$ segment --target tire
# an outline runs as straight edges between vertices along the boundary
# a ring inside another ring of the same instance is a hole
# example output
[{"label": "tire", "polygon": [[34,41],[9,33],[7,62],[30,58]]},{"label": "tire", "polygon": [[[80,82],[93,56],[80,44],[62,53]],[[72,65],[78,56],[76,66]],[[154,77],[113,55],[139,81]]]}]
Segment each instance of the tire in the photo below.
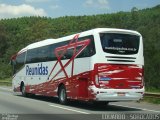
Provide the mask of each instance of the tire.
[{"label": "tire", "polygon": [[58,93],[59,102],[62,104],[67,104],[67,95],[65,87],[62,85],[59,89],[59,93],[58,91],[59,95]]},{"label": "tire", "polygon": [[27,97],[26,88],[25,90],[25,85],[23,83],[21,87],[21,92],[23,97]]}]

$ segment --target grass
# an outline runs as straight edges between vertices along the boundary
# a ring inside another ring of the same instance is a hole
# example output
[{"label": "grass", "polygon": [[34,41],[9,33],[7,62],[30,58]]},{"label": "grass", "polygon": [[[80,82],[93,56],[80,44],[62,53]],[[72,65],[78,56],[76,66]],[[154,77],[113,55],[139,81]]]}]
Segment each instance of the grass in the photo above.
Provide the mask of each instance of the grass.
[{"label": "grass", "polygon": [[149,87],[147,87],[145,91],[147,92],[160,93],[160,89],[152,87],[147,88]]},{"label": "grass", "polygon": [[[146,95],[143,99],[143,100],[140,101],[145,102],[146,102],[154,104],[160,104],[160,98],[151,97],[147,96]],[[146,87],[145,90],[145,92],[158,93],[160,93],[160,89],[153,87]]]},{"label": "grass", "polygon": [[11,78],[5,78],[7,79],[0,80],[0,86],[11,86],[12,85],[12,81]]},{"label": "grass", "polygon": [[146,102],[154,104],[160,104],[160,98],[156,98],[148,97],[144,97],[144,100],[143,98],[142,102]]}]

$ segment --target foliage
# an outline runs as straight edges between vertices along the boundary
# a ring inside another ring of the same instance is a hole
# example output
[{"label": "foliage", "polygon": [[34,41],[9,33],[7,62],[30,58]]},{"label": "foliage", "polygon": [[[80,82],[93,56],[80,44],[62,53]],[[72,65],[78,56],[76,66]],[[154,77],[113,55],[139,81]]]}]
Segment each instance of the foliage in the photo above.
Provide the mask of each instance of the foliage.
[{"label": "foliage", "polygon": [[7,78],[3,80],[0,80],[0,86],[11,86],[12,84],[12,79],[11,78]]},{"label": "foliage", "polygon": [[156,6],[156,7],[139,10],[135,7],[131,9],[131,12],[120,12],[112,14],[106,14],[87,16],[66,16],[58,18],[36,17],[26,17],[0,20],[0,79],[2,79],[10,77],[12,73],[11,68],[9,64],[10,60],[10,57],[25,46],[34,42],[49,38],[57,38],[75,33],[95,28],[115,28],[130,29],[138,31],[142,34],[144,41],[144,46],[145,68],[145,84],[147,87],[152,86],[150,87],[160,88],[160,39],[159,41],[160,35],[160,5]]},{"label": "foliage", "polygon": [[140,101],[145,102],[156,104],[159,105],[160,103],[160,102],[159,98],[148,97],[144,97],[143,100]]}]

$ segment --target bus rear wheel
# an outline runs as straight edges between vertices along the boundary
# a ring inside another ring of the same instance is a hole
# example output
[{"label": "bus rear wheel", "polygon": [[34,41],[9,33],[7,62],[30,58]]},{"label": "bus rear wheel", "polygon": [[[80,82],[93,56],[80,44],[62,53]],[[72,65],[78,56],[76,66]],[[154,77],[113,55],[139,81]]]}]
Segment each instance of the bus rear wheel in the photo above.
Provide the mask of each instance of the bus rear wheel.
[{"label": "bus rear wheel", "polygon": [[67,102],[67,95],[65,86],[62,85],[59,89],[59,95],[58,93],[59,101],[61,104],[66,104]]}]

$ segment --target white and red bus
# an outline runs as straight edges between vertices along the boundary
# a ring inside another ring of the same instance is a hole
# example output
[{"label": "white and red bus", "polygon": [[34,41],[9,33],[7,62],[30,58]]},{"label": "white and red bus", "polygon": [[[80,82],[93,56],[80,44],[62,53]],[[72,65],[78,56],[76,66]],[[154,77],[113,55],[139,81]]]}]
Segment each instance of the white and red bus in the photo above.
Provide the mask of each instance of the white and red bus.
[{"label": "white and red bus", "polygon": [[49,39],[31,44],[19,51],[16,55],[12,56],[11,62],[13,67],[13,71],[14,73],[12,85],[15,92],[22,92],[22,95],[32,94],[39,95],[59,97],[60,103],[65,104],[68,99],[74,100],[91,101],[104,101],[108,102],[113,101],[123,101],[138,100],[142,98],[144,93],[144,76],[143,71],[144,64],[143,47],[143,43],[141,34],[135,31],[129,30],[120,29],[102,28],[98,28],[61,38],[55,39]]}]

